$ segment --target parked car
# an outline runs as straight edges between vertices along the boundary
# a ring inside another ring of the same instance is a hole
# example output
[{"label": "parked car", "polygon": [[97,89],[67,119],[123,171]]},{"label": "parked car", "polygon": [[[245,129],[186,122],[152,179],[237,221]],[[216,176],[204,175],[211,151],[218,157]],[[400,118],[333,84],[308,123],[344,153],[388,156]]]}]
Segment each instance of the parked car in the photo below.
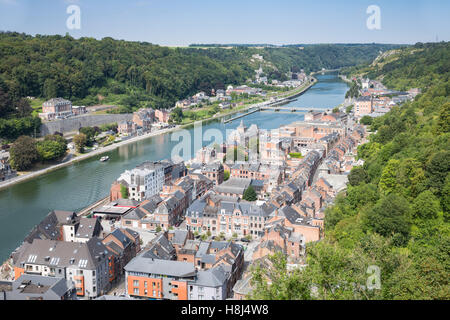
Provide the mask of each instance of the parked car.
[{"label": "parked car", "polygon": [[250,243],[250,240],[246,238],[242,238],[241,240],[240,238],[240,241],[246,243]]}]

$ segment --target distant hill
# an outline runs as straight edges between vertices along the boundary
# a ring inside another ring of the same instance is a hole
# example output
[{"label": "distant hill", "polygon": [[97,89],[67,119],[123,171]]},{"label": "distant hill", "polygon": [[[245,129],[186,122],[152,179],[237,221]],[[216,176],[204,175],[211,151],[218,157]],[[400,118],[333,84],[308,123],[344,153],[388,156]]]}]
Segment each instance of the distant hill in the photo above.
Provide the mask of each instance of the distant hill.
[{"label": "distant hill", "polygon": [[[183,48],[173,48],[163,47],[145,42],[134,42],[105,38],[101,40],[90,38],[75,39],[70,36],[33,36],[11,32],[0,33],[0,86],[13,102],[28,96],[43,98],[61,97],[72,100],[74,104],[89,105],[103,103],[121,105],[120,112],[129,112],[140,107],[167,108],[173,106],[176,101],[200,91],[209,91],[214,88],[230,84],[241,84],[255,75],[255,71],[262,63],[264,71],[269,78],[284,80],[286,72],[303,69],[308,72],[324,69],[334,69],[372,61],[380,52],[392,49],[395,45],[324,45],[308,46],[303,49],[288,47],[271,47],[257,48],[252,45],[237,46],[227,49],[213,47],[201,50],[195,47]],[[263,63],[251,58],[255,53],[264,57]],[[0,116],[2,106],[0,98]]]}]

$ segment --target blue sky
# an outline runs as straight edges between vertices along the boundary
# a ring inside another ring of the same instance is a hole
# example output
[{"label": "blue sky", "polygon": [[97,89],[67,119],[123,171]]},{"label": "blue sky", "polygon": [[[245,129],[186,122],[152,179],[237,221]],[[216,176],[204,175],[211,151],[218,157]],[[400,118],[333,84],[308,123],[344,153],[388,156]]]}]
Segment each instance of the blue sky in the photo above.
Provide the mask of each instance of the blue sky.
[{"label": "blue sky", "polygon": [[[0,30],[24,32],[30,34],[63,34],[68,33],[77,38],[84,36],[100,39],[108,36],[118,39],[150,42],[162,45],[181,46],[193,43],[260,43],[283,44],[310,43],[408,43],[442,41],[450,41],[450,1],[446,0],[292,0],[230,0],[226,1],[204,0],[0,0]],[[81,30],[69,30],[65,24],[69,16],[65,11],[70,4],[77,4],[81,10]],[[369,30],[365,24],[369,16],[366,12],[369,5],[378,5],[381,10],[381,30]]]}]

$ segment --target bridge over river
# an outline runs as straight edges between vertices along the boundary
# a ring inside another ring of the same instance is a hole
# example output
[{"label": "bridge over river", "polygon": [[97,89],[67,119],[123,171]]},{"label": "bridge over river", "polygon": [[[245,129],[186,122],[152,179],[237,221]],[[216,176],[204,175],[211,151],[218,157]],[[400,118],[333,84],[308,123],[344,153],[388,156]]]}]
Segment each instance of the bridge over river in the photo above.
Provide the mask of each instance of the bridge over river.
[{"label": "bridge over river", "polygon": [[252,108],[247,112],[226,120],[224,120],[224,123],[229,123],[257,112],[264,111],[270,112],[285,113],[306,113],[311,111],[322,112],[332,109],[317,108],[311,107],[312,108],[303,107],[271,106],[262,106],[260,107]]},{"label": "bridge over river", "polygon": [[312,108],[304,107],[293,107],[273,106],[269,106],[267,107],[263,107],[259,108],[259,111],[274,111],[279,112],[277,111],[292,112],[307,112],[312,111],[323,112],[328,110],[326,109],[321,108],[317,108],[311,107]]}]

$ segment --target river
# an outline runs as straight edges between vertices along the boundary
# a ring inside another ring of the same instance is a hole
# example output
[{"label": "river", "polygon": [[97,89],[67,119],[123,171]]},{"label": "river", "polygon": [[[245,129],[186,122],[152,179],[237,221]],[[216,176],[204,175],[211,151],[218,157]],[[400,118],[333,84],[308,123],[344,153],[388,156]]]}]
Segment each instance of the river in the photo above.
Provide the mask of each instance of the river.
[{"label": "river", "polygon": [[[170,140],[173,133],[168,133],[126,145],[107,153],[111,159],[104,164],[97,160],[102,156],[97,156],[19,184],[14,185],[7,189],[0,191],[0,262],[4,261],[13,250],[17,248],[31,229],[38,223],[52,210],[61,210],[78,211],[108,195],[111,184],[124,170],[131,169],[146,160],[153,161],[170,158],[172,149],[178,142]],[[304,94],[285,106],[321,108],[326,109],[335,107],[343,102],[348,87],[346,83],[339,79],[335,73],[315,76],[319,81]],[[254,124],[263,129],[276,129],[282,125],[305,119],[302,113],[258,112],[242,118],[246,126]],[[240,123],[241,119],[225,124],[218,119],[203,124],[203,132],[209,129],[217,129],[224,133],[228,130],[236,128]],[[183,156],[187,160],[191,157],[187,154]],[[193,127],[189,131],[193,137]],[[207,145],[211,142],[205,141],[203,145]],[[197,150],[191,150],[193,156]]]}]

